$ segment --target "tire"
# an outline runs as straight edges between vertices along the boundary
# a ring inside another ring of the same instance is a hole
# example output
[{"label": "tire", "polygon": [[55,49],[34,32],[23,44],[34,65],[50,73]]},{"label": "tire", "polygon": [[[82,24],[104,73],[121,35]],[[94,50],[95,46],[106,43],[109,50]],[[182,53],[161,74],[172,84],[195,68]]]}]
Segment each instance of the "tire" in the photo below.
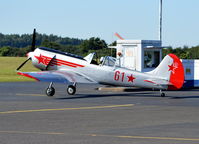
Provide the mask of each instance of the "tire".
[{"label": "tire", "polygon": [[49,88],[49,86],[46,90],[46,95],[50,97],[52,97],[55,93],[55,88],[53,87]]},{"label": "tire", "polygon": [[161,97],[165,97],[165,93],[161,93]]},{"label": "tire", "polygon": [[72,85],[69,85],[67,89],[67,93],[70,95],[74,95],[76,92],[76,87]]}]

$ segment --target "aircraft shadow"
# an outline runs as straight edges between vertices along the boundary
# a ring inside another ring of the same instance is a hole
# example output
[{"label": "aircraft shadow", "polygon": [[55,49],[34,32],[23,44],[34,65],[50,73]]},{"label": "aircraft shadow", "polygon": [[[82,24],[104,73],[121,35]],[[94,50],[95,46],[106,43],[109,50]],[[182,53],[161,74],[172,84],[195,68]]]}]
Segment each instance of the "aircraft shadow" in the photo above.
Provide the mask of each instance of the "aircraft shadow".
[{"label": "aircraft shadow", "polygon": [[72,96],[68,97],[60,98],[55,98],[58,99],[75,99],[90,98],[94,98],[109,97],[117,97],[121,96],[136,97],[136,96],[143,97],[160,97],[159,94],[151,92],[144,92],[140,93],[123,93],[115,94],[117,93],[111,94],[92,94],[86,95],[88,94],[78,94],[74,96],[70,97]]},{"label": "aircraft shadow", "polygon": [[199,96],[182,96],[176,97],[178,96],[173,96],[171,97],[170,95],[170,99],[190,99],[197,98],[195,99],[199,98]]},{"label": "aircraft shadow", "polygon": [[[103,94],[77,94],[73,96],[69,96],[69,95],[65,97],[57,98],[55,99],[79,99],[90,98],[94,98],[111,97],[120,97],[124,96],[129,97],[147,97],[145,98],[153,97],[160,98],[160,96],[159,92],[155,91],[147,92],[133,91],[135,92],[129,91],[131,92],[127,91],[129,92],[126,91],[125,93],[119,93]],[[193,96],[176,96],[168,95],[166,94],[165,98],[174,99],[198,99],[199,97],[199,96],[191,95]]]}]

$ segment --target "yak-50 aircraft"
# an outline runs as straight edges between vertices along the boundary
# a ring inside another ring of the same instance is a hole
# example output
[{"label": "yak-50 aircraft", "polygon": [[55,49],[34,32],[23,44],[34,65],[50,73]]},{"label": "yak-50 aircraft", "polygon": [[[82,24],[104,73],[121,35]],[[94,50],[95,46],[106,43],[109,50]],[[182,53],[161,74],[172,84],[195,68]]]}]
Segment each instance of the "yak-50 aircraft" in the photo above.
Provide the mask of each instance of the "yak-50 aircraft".
[{"label": "yak-50 aircraft", "polygon": [[[34,48],[35,42],[35,29],[34,31],[33,38],[32,51],[27,54],[28,59],[17,68],[17,74],[28,77],[34,79],[38,81],[51,82],[46,91],[47,96],[52,96],[55,94],[55,90],[52,84],[58,82],[68,85],[67,90],[67,94],[71,95],[75,94],[76,90],[76,84],[81,83],[97,83],[107,85],[129,87],[139,87],[156,89],[160,89],[160,94],[163,98],[166,94],[161,91],[163,90],[175,90],[179,89],[183,86],[184,80],[184,69],[182,64],[180,60],[177,56],[173,54],[169,54],[166,56],[164,58],[157,68],[152,71],[148,72],[141,72],[132,70],[125,68],[120,67],[118,63],[118,59],[110,56],[103,57],[100,64],[93,60],[95,53],[91,53],[85,57],[82,57],[68,53],[44,47]],[[42,71],[36,72],[20,72],[19,69],[29,60],[31,60],[33,65]]]}]

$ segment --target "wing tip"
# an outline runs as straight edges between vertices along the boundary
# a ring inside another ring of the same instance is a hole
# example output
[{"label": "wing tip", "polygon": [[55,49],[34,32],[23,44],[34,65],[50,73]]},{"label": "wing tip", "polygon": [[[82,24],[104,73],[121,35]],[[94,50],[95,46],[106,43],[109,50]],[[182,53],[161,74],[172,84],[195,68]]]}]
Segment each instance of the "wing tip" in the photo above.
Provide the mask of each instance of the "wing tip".
[{"label": "wing tip", "polygon": [[17,74],[23,76],[34,79],[34,80],[39,81],[41,81],[35,77],[32,76],[26,73],[21,72],[17,72]]}]

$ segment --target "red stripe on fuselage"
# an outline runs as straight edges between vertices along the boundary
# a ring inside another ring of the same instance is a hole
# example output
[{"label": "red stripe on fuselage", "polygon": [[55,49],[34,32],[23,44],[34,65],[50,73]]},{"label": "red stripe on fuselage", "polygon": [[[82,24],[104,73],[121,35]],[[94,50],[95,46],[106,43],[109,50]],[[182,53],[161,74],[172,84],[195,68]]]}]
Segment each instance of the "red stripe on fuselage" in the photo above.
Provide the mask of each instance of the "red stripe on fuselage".
[{"label": "red stripe on fuselage", "polygon": [[[58,61],[56,62],[64,63],[77,66],[80,67],[85,67],[82,65],[78,64],[67,61],[62,60],[58,59],[54,59]],[[53,61],[54,61],[54,60],[53,59]]]},{"label": "red stripe on fuselage", "polygon": [[51,61],[53,62],[50,64],[55,65],[65,65],[73,67],[79,67],[77,66],[82,67],[83,67],[85,66],[73,63],[67,61],[55,60],[57,59]]},{"label": "red stripe on fuselage", "polygon": [[75,68],[78,66],[74,65],[73,65],[65,63],[55,62],[53,62],[49,65],[52,66],[56,65],[59,66],[64,65],[72,67],[76,67]]},{"label": "red stripe on fuselage", "polygon": [[[50,65],[51,66],[57,65],[58,66],[64,65],[76,68],[79,67],[84,67],[84,65],[82,65],[74,63],[67,61],[66,61],[59,59],[53,59]],[[36,56],[34,56],[38,59],[39,58],[43,59],[42,60],[41,64],[42,62],[45,66],[46,65],[50,62],[52,58],[45,56],[40,54],[40,57]]]},{"label": "red stripe on fuselage", "polygon": [[158,84],[154,82],[149,80],[144,80],[146,82],[153,83],[154,84]]}]

